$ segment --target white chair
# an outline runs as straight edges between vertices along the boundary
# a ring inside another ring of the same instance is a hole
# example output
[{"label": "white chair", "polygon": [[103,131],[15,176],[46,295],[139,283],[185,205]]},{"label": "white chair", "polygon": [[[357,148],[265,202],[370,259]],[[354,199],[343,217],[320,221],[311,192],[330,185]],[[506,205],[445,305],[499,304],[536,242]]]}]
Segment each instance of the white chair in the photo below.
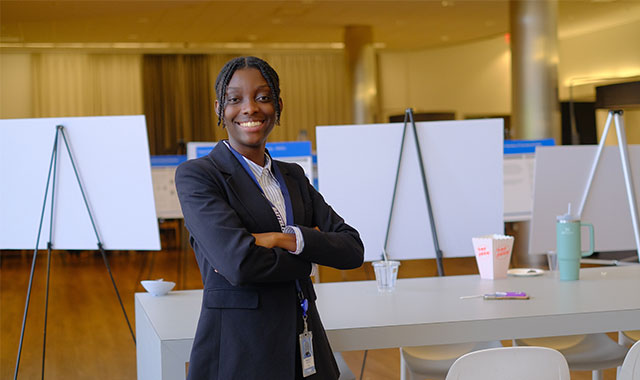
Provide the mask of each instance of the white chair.
[{"label": "white chair", "polygon": [[449,369],[456,360],[463,355],[475,351],[490,348],[503,347],[499,341],[488,342],[457,344],[405,347],[400,348],[401,354],[401,380],[435,379],[444,380]]},{"label": "white chair", "polygon": [[595,334],[579,335],[524,339],[519,339],[515,340],[514,345],[521,346],[540,346],[554,349],[562,353],[565,357],[570,369],[578,371],[592,371],[592,380],[603,380],[603,369],[618,367],[621,365],[627,353],[627,347],[618,344],[607,336],[604,332]]},{"label": "white chair", "polygon": [[550,380],[570,380],[570,372],[566,361],[561,353],[555,350],[543,347],[503,347],[477,351],[466,354],[453,363],[445,380],[537,380],[541,379]]},{"label": "white chair", "polygon": [[640,380],[640,341],[636,341],[628,352],[626,357],[621,367],[617,380]]}]

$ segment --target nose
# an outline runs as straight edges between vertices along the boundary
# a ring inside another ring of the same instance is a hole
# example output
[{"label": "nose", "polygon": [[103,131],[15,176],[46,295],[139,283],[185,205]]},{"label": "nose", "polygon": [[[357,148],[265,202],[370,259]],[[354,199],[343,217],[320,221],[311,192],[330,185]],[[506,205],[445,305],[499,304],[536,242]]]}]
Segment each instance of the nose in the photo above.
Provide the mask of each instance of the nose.
[{"label": "nose", "polygon": [[248,98],[243,102],[241,112],[244,114],[252,114],[257,112],[258,110],[257,102],[253,99],[252,98]]}]

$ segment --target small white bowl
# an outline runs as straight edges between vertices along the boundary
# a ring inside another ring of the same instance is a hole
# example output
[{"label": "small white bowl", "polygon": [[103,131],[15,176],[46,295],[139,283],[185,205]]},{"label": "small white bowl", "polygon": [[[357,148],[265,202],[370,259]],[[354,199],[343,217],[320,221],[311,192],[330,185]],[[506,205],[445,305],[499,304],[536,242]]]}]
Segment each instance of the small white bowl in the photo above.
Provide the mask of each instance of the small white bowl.
[{"label": "small white bowl", "polygon": [[146,280],[141,282],[142,286],[151,294],[154,296],[162,296],[167,294],[175,285],[175,283],[170,281],[156,280]]}]

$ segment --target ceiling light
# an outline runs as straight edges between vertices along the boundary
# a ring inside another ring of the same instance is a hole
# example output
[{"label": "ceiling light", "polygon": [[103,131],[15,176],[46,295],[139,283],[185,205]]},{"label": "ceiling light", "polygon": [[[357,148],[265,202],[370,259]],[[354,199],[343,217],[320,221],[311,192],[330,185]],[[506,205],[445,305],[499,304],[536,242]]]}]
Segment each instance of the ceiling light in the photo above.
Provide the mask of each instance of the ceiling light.
[{"label": "ceiling light", "polygon": [[[182,43],[124,42],[102,43],[29,43],[9,42],[5,41],[5,35],[0,42],[0,49],[33,49],[37,50],[42,49],[59,49],[102,50],[132,50],[161,51],[183,51],[186,49],[193,51],[230,50],[243,50],[259,48],[264,49],[301,50],[340,50],[344,49],[344,42],[338,42],[280,43],[267,43],[257,44],[250,42],[230,42],[208,43]],[[384,43],[374,43],[374,47],[379,48],[385,48]]]}]

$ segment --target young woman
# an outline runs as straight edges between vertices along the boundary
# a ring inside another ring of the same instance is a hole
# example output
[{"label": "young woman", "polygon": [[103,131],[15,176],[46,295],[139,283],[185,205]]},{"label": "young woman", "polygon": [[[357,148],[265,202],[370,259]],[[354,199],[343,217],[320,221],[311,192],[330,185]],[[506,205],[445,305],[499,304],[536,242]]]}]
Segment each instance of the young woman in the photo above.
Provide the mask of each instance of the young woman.
[{"label": "young woman", "polygon": [[310,184],[298,165],[272,160],[265,146],[269,134],[279,122],[283,104],[280,94],[278,75],[268,63],[255,57],[241,57],[228,61],[216,79],[216,112],[228,134],[228,140],[220,141],[208,156],[188,161],[179,166],[176,173],[176,185],[190,239],[201,273],[204,287],[202,308],[191,354],[188,377],[192,380],[211,379],[338,379],[339,373],[315,305],[316,297],[309,277],[313,263],[344,269],[358,268],[363,262],[363,245],[356,230],[345,223]]}]

